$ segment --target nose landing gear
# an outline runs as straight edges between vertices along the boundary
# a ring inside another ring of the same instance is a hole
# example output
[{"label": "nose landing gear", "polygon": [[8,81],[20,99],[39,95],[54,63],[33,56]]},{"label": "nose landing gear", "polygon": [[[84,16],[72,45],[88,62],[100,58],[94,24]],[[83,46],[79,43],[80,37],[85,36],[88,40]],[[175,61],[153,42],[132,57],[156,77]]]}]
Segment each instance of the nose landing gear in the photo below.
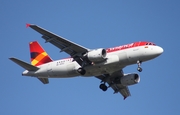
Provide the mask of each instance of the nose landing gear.
[{"label": "nose landing gear", "polygon": [[142,69],[143,68],[139,67],[136,69],[140,72],[142,72]]},{"label": "nose landing gear", "polygon": [[137,70],[140,72],[142,72],[141,64],[142,62],[138,60],[137,62],[138,66]]}]

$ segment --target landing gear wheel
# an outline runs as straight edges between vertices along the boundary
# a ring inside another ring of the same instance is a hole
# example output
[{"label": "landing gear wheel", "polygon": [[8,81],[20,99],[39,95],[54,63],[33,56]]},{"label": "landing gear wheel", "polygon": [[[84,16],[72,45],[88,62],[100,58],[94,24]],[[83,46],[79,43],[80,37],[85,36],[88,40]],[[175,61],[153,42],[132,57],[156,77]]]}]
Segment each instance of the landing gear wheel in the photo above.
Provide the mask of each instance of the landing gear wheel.
[{"label": "landing gear wheel", "polygon": [[82,68],[80,68],[76,71],[82,75],[85,75],[86,71]]},{"label": "landing gear wheel", "polygon": [[141,64],[142,62],[138,60],[137,62],[138,66],[137,70],[140,72],[142,72]]},{"label": "landing gear wheel", "polygon": [[142,72],[142,69],[143,68],[139,67],[136,69],[140,72]]},{"label": "landing gear wheel", "polygon": [[105,91],[109,88],[104,84],[100,84],[99,88],[103,90],[104,91]]}]

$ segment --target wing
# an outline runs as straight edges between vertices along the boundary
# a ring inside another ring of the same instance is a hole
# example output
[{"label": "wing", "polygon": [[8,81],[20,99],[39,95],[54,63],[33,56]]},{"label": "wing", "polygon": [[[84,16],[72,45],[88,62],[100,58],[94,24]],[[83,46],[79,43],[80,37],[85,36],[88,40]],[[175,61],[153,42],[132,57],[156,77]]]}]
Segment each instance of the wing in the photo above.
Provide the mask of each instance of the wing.
[{"label": "wing", "polygon": [[42,34],[42,38],[46,40],[46,43],[49,42],[59,48],[61,52],[63,51],[65,52],[75,59],[79,64],[81,63],[79,59],[80,59],[81,56],[85,53],[89,51],[89,49],[75,43],[64,38],[57,35],[42,28],[36,25],[27,25],[30,27],[35,30],[41,34]]},{"label": "wing", "polygon": [[115,78],[116,79],[120,80],[124,75],[122,70],[115,72],[110,75],[104,75],[96,76],[96,78],[97,78],[108,83],[110,87],[114,90],[114,94],[119,92],[124,98],[125,99],[129,96],[131,95],[128,87],[127,86],[123,86],[123,85],[119,83],[121,82],[114,83]]},{"label": "wing", "polygon": [[124,98],[125,99],[129,96],[131,95],[128,87],[127,86],[123,86],[120,84],[114,84],[111,86],[114,91],[114,93],[119,93],[117,92],[121,93],[121,94]]}]

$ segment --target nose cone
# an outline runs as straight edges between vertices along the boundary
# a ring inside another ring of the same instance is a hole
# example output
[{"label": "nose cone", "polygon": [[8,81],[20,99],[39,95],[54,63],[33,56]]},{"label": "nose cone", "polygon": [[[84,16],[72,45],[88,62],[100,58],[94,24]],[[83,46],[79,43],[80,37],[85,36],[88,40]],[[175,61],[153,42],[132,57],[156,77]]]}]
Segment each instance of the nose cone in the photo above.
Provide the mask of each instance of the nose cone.
[{"label": "nose cone", "polygon": [[161,55],[163,52],[164,51],[163,48],[162,48],[158,46],[155,48],[155,52],[157,55]]},{"label": "nose cone", "polygon": [[[159,46],[150,46],[147,48],[145,48],[144,59],[144,60],[148,60],[153,59],[157,57],[163,53],[164,52],[163,48],[162,48]],[[143,59],[142,58],[142,60],[143,60]]]}]

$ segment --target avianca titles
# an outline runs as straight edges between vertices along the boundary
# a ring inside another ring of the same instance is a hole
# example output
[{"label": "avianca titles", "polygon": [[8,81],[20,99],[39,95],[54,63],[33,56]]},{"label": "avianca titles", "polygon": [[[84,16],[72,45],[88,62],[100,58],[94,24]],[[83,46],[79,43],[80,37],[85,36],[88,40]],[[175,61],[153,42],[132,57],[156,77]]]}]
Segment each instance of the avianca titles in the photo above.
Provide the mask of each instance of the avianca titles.
[{"label": "avianca titles", "polygon": [[157,57],[163,53],[163,48],[154,44],[153,42],[149,42],[141,41],[115,47],[106,49],[103,48],[91,49],[84,47],[64,38],[59,36],[40,27],[36,25],[28,24],[26,26],[33,29],[41,34],[46,43],[50,43],[59,48],[61,52],[65,52],[71,56],[71,58],[68,58],[54,61],[45,51],[40,45],[37,41],[29,42],[31,60],[31,64],[27,63],[14,57],[8,58],[26,70],[21,74],[24,76],[32,76],[39,79],[42,83],[47,84],[49,83],[49,78],[68,78],[80,76],[87,77],[91,77],[93,76],[101,81],[99,87],[101,89],[104,91],[111,87],[114,91],[114,93],[120,93],[124,98],[124,99],[131,95],[128,86],[136,84],[140,82],[140,76],[136,73],[123,73],[123,68],[129,65],[137,64],[137,69],[140,73],[142,70],[141,66],[142,62],[148,61]]}]

